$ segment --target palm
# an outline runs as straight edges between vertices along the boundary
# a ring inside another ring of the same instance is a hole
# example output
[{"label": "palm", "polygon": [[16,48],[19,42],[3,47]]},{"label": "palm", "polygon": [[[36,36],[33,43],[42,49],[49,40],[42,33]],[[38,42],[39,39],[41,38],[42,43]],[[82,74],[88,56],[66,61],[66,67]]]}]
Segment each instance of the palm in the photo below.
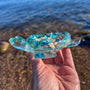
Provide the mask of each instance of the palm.
[{"label": "palm", "polygon": [[[35,58],[33,62],[35,63],[33,64],[32,65],[32,69],[33,69],[31,82],[31,86],[32,90],[80,90],[78,75],[77,75],[73,62],[70,50],[68,49],[70,48],[63,50],[61,52],[61,50],[58,52],[56,57],[54,58],[45,59],[45,65],[40,59],[36,59]],[[36,60],[38,61],[36,62],[35,60]]]},{"label": "palm", "polygon": [[[47,71],[46,69],[41,71],[44,72],[42,74],[44,73],[45,74],[40,76],[43,76],[39,78],[43,78],[41,79],[43,84],[42,84],[45,89],[40,89],[43,90],[75,90],[73,89],[77,90],[79,89],[74,89],[78,87],[77,86],[79,82],[78,77],[76,73],[76,71],[71,68],[67,66],[59,66],[61,67],[54,65],[47,65],[46,68],[47,66]],[[48,84],[47,86],[46,84],[47,84]],[[45,88],[45,84],[46,86]]]}]

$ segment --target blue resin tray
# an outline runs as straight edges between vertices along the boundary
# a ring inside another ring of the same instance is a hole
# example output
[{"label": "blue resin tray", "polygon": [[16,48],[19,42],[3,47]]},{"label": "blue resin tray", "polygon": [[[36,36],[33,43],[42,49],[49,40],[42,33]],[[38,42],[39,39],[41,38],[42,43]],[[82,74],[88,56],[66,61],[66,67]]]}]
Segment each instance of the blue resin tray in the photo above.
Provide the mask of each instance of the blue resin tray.
[{"label": "blue resin tray", "polygon": [[38,34],[30,35],[26,40],[25,42],[25,39],[19,36],[13,37],[15,38],[10,38],[9,41],[10,43],[14,48],[29,52],[33,53],[36,59],[37,58],[49,58],[54,57],[56,56],[56,52],[60,49],[64,48],[65,47],[71,47],[79,45],[79,44],[81,40],[79,39],[73,39],[72,41],[71,36],[68,32],[61,32],[59,33],[52,33],[42,34]]}]

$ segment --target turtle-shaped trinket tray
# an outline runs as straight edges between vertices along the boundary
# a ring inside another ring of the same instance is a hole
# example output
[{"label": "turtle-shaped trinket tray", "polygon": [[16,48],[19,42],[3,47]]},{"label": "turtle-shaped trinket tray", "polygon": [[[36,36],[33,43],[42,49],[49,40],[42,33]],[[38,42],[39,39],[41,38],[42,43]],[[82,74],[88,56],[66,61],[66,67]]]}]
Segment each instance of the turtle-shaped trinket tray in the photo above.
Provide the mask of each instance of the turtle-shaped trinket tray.
[{"label": "turtle-shaped trinket tray", "polygon": [[34,54],[35,58],[49,58],[54,57],[56,56],[56,52],[60,49],[64,48],[65,47],[71,47],[79,45],[79,44],[81,40],[79,39],[71,39],[71,35],[67,32],[57,32],[59,33],[55,33],[39,34],[34,34],[29,36],[26,40],[23,38],[19,36],[14,37],[9,39],[10,44],[15,48],[18,49],[28,52],[30,52]]}]

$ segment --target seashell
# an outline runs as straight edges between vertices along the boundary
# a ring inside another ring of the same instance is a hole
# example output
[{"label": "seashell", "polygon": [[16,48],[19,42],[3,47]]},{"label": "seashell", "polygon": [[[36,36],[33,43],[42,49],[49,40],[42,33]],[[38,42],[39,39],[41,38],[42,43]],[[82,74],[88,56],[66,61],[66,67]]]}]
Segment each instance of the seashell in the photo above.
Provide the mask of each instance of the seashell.
[{"label": "seashell", "polygon": [[55,49],[55,47],[53,43],[49,43],[49,46],[53,49]]}]

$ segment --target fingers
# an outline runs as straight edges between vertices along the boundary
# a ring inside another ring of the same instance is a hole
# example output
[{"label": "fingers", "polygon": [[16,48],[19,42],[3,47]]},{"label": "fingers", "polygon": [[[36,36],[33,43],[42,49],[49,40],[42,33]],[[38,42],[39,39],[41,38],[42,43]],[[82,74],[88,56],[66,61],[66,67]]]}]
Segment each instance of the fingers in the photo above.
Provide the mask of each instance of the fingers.
[{"label": "fingers", "polygon": [[64,65],[69,66],[75,68],[72,56],[70,49],[71,48],[63,48],[63,49],[58,51],[57,54],[58,55],[54,58],[48,58],[43,60],[45,60],[45,64],[43,62],[41,59],[38,59],[34,58],[33,54],[31,53],[27,53],[26,56],[31,60],[31,64],[33,68],[34,67],[38,65],[41,66],[43,66],[46,64],[51,64]]},{"label": "fingers", "polygon": [[53,64],[54,62],[53,63],[53,58],[46,58],[48,59],[43,59],[45,60],[45,64]]},{"label": "fingers", "polygon": [[60,49],[57,53],[57,56],[55,58],[55,63],[58,65],[62,65],[64,61],[63,57],[62,52]]},{"label": "fingers", "polygon": [[30,60],[30,64],[31,62],[32,69],[38,66],[40,67],[44,65],[43,61],[41,60],[43,59],[37,59],[34,57],[32,53],[26,53],[26,55]]},{"label": "fingers", "polygon": [[53,64],[62,65],[63,63],[63,58],[62,51],[60,49],[57,53],[57,56],[54,58],[43,59],[45,60],[45,64]]},{"label": "fingers", "polygon": [[45,60],[45,64],[55,64],[59,65],[63,64],[63,60],[62,51],[60,49],[57,53],[57,56],[54,58],[48,58],[43,60]]},{"label": "fingers", "polygon": [[65,65],[75,68],[74,65],[73,59],[72,56],[70,48],[63,48],[62,52],[64,60],[64,65]]}]

